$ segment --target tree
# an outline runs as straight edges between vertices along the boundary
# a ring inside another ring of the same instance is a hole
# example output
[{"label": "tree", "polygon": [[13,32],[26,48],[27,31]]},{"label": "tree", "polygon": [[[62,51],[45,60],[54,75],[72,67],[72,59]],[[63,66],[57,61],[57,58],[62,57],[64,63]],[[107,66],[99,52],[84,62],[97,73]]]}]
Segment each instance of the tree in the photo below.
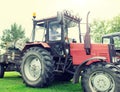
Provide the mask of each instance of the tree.
[{"label": "tree", "polygon": [[1,39],[3,43],[2,44],[4,48],[3,42],[4,43],[10,43],[15,47],[16,44],[18,40],[25,38],[25,34],[24,30],[21,25],[17,25],[15,22],[14,24],[12,24],[10,29],[6,29],[3,31],[3,35],[2,35]]},{"label": "tree", "polygon": [[119,15],[115,17],[111,20],[111,27],[110,32],[120,32],[120,15]]},{"label": "tree", "polygon": [[92,40],[95,42],[100,43],[101,41],[102,36],[108,33],[109,33],[109,27],[110,25],[108,21],[102,20],[94,20],[92,24],[90,25],[91,29]]},{"label": "tree", "polygon": [[91,33],[93,41],[96,42],[100,43],[101,41],[102,36],[109,33],[118,32],[120,31],[120,15],[119,15],[115,17],[110,20],[94,20],[93,23],[91,23],[90,27],[91,25]]}]

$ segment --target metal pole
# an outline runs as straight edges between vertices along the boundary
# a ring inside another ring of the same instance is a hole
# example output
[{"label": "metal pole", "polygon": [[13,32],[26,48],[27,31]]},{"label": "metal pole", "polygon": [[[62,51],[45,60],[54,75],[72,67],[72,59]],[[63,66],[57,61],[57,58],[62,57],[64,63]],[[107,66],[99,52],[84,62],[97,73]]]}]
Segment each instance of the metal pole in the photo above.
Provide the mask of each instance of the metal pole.
[{"label": "metal pole", "polygon": [[33,25],[32,36],[32,43],[34,41],[35,35],[35,27],[36,23],[33,18]]},{"label": "metal pole", "polygon": [[[79,36],[80,44],[82,42],[81,35],[81,33],[80,22],[78,24],[79,32]],[[81,18],[80,21],[82,20]]]}]

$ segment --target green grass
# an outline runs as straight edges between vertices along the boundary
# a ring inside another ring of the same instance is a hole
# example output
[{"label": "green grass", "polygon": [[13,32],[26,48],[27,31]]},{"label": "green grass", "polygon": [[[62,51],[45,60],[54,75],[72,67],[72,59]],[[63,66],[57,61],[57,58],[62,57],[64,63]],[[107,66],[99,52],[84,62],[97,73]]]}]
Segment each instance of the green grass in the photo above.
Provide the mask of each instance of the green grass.
[{"label": "green grass", "polygon": [[47,88],[34,88],[26,87],[22,80],[20,76],[17,72],[6,72],[5,75],[5,77],[1,79],[0,80],[0,92],[83,92],[81,87],[80,84],[72,84],[72,82],[55,82],[50,86]]}]

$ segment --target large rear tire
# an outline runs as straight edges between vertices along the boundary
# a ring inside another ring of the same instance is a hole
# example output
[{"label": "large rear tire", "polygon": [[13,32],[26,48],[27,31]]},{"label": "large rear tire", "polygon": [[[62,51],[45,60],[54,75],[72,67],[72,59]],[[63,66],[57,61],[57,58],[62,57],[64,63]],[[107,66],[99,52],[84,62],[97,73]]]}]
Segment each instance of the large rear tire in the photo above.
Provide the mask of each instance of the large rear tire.
[{"label": "large rear tire", "polygon": [[120,82],[120,73],[118,67],[117,67],[112,64],[110,64],[99,62],[100,63],[96,63],[89,65],[89,67],[84,70],[82,74],[81,81],[84,92],[119,92],[120,90],[120,84],[119,86]]},{"label": "large rear tire", "polygon": [[31,48],[27,50],[24,54],[21,67],[22,79],[23,77],[24,82],[27,86],[36,87],[45,87],[47,86],[52,82],[53,78],[53,70],[54,68],[51,56],[49,52],[42,48],[36,47],[31,47]]},{"label": "large rear tire", "polygon": [[3,78],[4,76],[4,65],[2,64],[0,64],[0,78]]}]

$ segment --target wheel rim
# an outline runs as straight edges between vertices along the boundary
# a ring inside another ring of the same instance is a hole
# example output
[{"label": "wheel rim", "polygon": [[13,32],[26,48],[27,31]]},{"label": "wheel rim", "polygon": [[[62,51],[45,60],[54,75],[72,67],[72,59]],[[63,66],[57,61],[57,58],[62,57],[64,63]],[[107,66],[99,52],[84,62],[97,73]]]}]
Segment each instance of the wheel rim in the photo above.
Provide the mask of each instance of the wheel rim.
[{"label": "wheel rim", "polygon": [[40,59],[36,56],[34,55],[30,55],[32,56],[29,56],[26,60],[24,68],[25,75],[30,81],[34,81],[38,79],[40,77],[42,70],[42,65]]},{"label": "wheel rim", "polygon": [[112,76],[107,73],[98,71],[98,72],[93,73],[90,77],[89,82],[90,87],[92,91],[96,92],[100,91],[101,92],[113,92],[115,88],[115,83],[112,77]]}]

